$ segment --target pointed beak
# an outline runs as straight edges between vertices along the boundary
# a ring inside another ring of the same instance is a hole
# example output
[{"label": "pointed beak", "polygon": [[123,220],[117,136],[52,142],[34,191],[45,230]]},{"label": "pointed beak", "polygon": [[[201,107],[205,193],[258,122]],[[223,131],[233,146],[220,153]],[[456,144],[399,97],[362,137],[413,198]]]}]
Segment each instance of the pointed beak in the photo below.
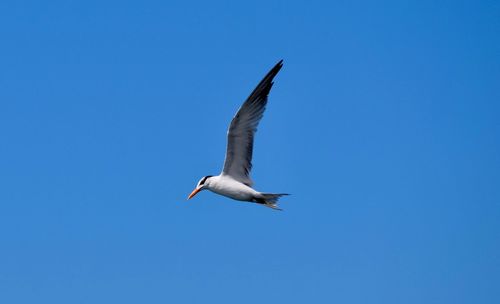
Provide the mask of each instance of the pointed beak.
[{"label": "pointed beak", "polygon": [[194,189],[188,197],[188,200],[195,196],[198,192],[200,192],[202,188],[201,187],[199,188]]}]

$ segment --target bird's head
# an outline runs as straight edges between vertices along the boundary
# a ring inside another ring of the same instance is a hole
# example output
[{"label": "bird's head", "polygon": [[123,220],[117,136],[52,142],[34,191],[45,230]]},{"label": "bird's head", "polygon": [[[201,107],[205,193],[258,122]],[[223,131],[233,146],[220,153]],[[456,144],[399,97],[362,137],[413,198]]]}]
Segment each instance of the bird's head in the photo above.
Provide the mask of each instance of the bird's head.
[{"label": "bird's head", "polygon": [[208,175],[210,176],[205,176],[200,179],[195,188],[188,197],[188,200],[195,196],[196,194],[202,190],[206,189],[208,182],[208,181],[212,176]]}]

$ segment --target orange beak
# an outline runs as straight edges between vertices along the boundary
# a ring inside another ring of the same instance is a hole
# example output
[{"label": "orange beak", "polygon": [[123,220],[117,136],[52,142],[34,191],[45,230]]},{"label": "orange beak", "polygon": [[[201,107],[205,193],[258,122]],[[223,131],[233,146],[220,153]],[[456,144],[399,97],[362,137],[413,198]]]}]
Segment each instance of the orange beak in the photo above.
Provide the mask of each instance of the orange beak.
[{"label": "orange beak", "polygon": [[198,188],[194,189],[188,197],[188,200],[195,196],[197,193],[201,191],[201,188]]}]

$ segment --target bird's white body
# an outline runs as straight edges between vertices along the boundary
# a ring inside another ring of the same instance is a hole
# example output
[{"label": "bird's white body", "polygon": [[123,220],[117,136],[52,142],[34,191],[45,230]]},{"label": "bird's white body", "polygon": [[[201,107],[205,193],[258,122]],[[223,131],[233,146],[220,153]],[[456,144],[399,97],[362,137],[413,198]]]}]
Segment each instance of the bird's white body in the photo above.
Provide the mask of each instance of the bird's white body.
[{"label": "bird's white body", "polygon": [[237,200],[242,201],[251,201],[255,198],[261,197],[260,193],[252,188],[242,183],[227,175],[221,174],[222,175],[214,176],[210,177],[205,183],[206,189],[218,194]]}]

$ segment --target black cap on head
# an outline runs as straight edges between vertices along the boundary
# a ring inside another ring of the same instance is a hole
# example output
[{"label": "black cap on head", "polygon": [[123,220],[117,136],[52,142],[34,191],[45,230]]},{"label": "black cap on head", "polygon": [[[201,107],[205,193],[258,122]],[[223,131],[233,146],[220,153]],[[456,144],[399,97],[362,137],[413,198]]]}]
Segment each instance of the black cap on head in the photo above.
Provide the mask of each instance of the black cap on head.
[{"label": "black cap on head", "polygon": [[213,177],[210,175],[206,176],[205,176],[200,180],[199,185],[203,185],[206,181],[208,178]]}]

